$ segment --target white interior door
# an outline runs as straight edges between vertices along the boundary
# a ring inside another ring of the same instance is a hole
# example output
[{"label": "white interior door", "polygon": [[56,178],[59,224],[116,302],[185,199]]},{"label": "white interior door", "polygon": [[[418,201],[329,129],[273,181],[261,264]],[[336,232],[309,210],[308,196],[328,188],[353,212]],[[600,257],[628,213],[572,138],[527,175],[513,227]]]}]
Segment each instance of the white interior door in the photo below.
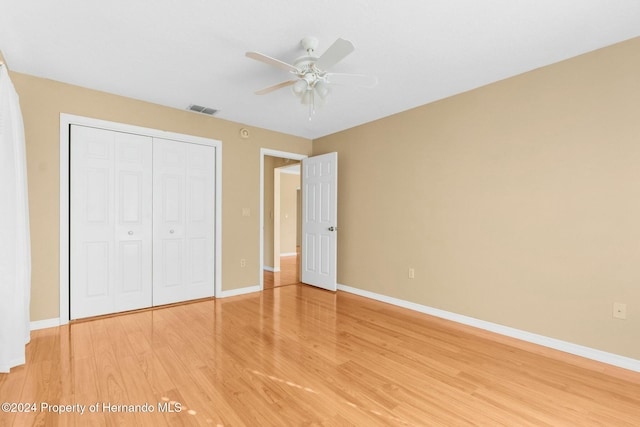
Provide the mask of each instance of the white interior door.
[{"label": "white interior door", "polygon": [[152,191],[152,145],[149,137],[74,125],[71,129],[71,234],[70,239],[71,265],[70,318],[74,319],[148,307],[152,301],[151,291]]},{"label": "white interior door", "polygon": [[153,217],[154,238],[153,245],[153,305],[158,305],[214,296],[214,267],[215,157],[215,147],[179,142],[155,138],[153,145],[154,171],[153,184],[154,188]]},{"label": "white interior door", "polygon": [[337,271],[336,267],[337,253],[337,152],[302,159],[302,201],[303,205],[302,236],[302,282],[329,290],[335,291],[337,287]]}]

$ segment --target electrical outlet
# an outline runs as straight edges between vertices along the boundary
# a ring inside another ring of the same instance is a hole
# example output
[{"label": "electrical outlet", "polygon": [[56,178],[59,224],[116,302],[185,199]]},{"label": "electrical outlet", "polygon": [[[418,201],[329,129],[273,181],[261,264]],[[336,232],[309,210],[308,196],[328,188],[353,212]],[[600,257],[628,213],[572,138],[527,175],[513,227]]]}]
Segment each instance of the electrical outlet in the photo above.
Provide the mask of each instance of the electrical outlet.
[{"label": "electrical outlet", "polygon": [[627,317],[627,305],[623,303],[614,303],[613,306],[613,317],[619,319],[626,319]]},{"label": "electrical outlet", "polygon": [[415,269],[413,268],[409,268],[408,271],[408,278],[410,279],[414,279],[415,277]]},{"label": "electrical outlet", "polygon": [[246,267],[246,259],[241,259],[240,262],[240,267],[242,268]]}]

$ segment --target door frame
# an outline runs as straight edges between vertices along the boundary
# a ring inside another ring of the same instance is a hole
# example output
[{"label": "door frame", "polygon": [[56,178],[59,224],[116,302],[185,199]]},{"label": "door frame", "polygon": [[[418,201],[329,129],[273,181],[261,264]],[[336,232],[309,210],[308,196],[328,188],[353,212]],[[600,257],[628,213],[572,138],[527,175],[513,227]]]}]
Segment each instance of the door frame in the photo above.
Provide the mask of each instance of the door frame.
[{"label": "door frame", "polygon": [[260,149],[260,150],[260,209],[259,213],[260,217],[260,224],[259,231],[260,235],[259,242],[260,253],[259,258],[259,287],[260,291],[264,290],[264,160],[265,156],[269,156],[301,161],[309,156],[301,154],[263,148]]},{"label": "door frame", "polygon": [[70,245],[70,217],[69,213],[70,193],[70,125],[77,125],[91,127],[120,132],[131,133],[153,137],[210,146],[214,147],[216,151],[215,178],[215,209],[214,214],[215,240],[215,254],[214,297],[222,294],[221,284],[222,272],[221,240],[222,232],[221,216],[222,186],[222,142],[219,140],[165,131],[69,114],[60,113],[60,187],[59,257],[59,321],[61,325],[69,323],[70,313],[70,259],[69,255]]}]

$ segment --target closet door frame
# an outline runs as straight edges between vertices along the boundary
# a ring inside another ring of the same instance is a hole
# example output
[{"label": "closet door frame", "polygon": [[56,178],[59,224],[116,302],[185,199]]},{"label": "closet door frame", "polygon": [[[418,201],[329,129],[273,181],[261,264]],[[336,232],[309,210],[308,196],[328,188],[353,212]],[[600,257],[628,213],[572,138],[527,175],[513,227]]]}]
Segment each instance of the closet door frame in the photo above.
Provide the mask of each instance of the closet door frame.
[{"label": "closet door frame", "polygon": [[218,140],[142,127],[120,123],[61,113],[60,118],[60,219],[59,281],[60,295],[59,308],[59,324],[68,324],[70,316],[70,296],[69,292],[70,280],[70,217],[69,213],[70,193],[70,184],[69,180],[70,170],[70,126],[75,125],[91,127],[177,141],[188,143],[211,146],[215,148],[215,178],[214,243],[215,272],[214,277],[214,296],[221,295],[222,264],[221,259],[221,235],[222,227],[221,223],[222,177],[222,142]]}]

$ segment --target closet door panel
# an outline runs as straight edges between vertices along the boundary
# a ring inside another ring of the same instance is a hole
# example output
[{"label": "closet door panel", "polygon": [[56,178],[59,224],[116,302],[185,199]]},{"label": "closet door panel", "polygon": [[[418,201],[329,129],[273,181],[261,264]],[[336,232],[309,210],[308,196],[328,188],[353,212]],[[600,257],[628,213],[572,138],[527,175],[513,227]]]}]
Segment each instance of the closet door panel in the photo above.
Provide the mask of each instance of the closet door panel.
[{"label": "closet door panel", "polygon": [[[167,238],[162,241],[162,251],[160,257],[163,261],[160,266],[161,270],[160,274],[155,274],[156,293],[167,292],[171,292],[161,288],[181,287],[183,283],[183,239]],[[157,289],[159,284],[161,289]],[[154,305],[158,305],[157,300]]]},{"label": "closet door panel", "polygon": [[154,237],[153,274],[154,278],[153,305],[162,305],[182,300],[184,280],[184,216],[185,212],[184,199],[184,182],[186,166],[185,151],[185,145],[174,141],[159,139],[154,139],[153,147],[154,193],[153,211]]},{"label": "closet door panel", "polygon": [[188,199],[186,217],[187,215],[187,228],[186,233],[188,252],[188,258],[190,263],[187,276],[189,291],[192,298],[201,298],[213,296],[214,246],[214,180],[215,148],[207,146],[190,144],[187,151],[188,166],[187,171],[187,191]]},{"label": "closet door panel", "polygon": [[152,302],[152,138],[144,136],[114,132],[116,161],[116,204],[115,208],[116,212],[115,237],[117,245],[117,257],[115,301],[115,312],[150,307]]},{"label": "closet door panel", "polygon": [[71,263],[70,318],[74,319],[151,306],[151,138],[74,125],[71,129],[71,213],[70,259]]},{"label": "closet door panel", "polygon": [[71,188],[70,233],[71,287],[70,298],[71,315],[72,319],[109,313],[113,311],[113,286],[115,278],[112,270],[115,259],[113,228],[114,222],[114,153],[115,147],[112,135],[90,128],[71,126],[71,175],[70,184]]},{"label": "closet door panel", "polygon": [[214,288],[214,260],[213,256],[214,238],[214,181],[215,149],[212,147],[154,138],[154,288],[153,299],[154,305],[159,305],[213,296]]}]

